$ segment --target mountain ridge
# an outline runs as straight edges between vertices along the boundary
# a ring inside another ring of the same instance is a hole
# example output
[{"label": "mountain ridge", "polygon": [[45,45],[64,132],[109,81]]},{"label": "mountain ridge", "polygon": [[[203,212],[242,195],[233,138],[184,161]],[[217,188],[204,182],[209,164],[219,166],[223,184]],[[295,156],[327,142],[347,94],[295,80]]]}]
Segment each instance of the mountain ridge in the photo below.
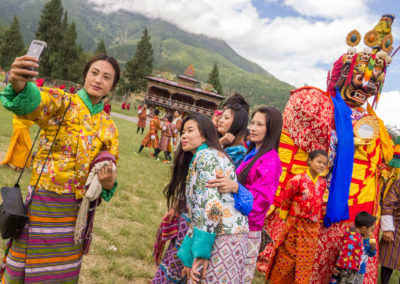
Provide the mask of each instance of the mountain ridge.
[{"label": "mountain ridge", "polygon": [[[257,64],[246,59],[233,50],[225,41],[200,34],[195,34],[182,30],[177,26],[160,19],[149,18],[143,15],[121,10],[109,13],[98,12],[98,7],[92,5],[85,0],[72,0],[63,2],[64,10],[68,10],[68,20],[76,23],[78,38],[77,42],[81,44],[85,51],[93,51],[100,40],[104,39],[108,53],[116,58],[122,65],[133,56],[137,42],[140,38],[144,27],[148,28],[154,51],[154,66],[156,70],[165,70],[180,74],[188,65],[193,64],[196,71],[196,77],[205,82],[214,63],[218,64],[223,89],[225,94],[229,94],[233,92],[239,92],[246,96],[252,105],[268,104],[283,109],[289,96],[290,92],[294,87],[277,79]],[[0,25],[8,25],[11,21],[14,14],[18,15],[21,25],[21,29],[26,45],[34,36],[41,11],[47,0],[2,0],[0,4]]]}]

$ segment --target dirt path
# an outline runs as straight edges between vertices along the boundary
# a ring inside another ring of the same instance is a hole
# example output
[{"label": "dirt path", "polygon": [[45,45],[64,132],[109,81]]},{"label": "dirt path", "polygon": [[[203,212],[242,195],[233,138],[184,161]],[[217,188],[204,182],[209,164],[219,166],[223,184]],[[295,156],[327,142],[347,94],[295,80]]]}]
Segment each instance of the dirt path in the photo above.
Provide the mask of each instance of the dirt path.
[{"label": "dirt path", "polygon": [[[134,117],[118,113],[114,112],[111,112],[111,116],[119,118],[130,121],[130,122],[137,123],[138,121],[138,117]],[[146,122],[146,126],[149,126],[150,121],[149,118],[148,118]]]}]

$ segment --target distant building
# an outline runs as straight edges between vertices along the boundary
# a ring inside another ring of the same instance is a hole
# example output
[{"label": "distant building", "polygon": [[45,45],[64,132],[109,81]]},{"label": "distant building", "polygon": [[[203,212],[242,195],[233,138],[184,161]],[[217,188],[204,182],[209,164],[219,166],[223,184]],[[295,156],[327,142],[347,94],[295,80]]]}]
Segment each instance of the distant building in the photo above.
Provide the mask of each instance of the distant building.
[{"label": "distant building", "polygon": [[218,107],[224,98],[224,97],[214,92],[204,90],[197,87],[199,81],[193,78],[194,74],[193,66],[189,66],[185,71],[185,75],[180,75],[177,77],[177,81],[168,80],[163,78],[147,76],[148,85],[145,102],[150,108],[161,107],[165,109],[165,111],[173,113],[175,110],[182,111],[186,113],[201,113],[211,116]]}]

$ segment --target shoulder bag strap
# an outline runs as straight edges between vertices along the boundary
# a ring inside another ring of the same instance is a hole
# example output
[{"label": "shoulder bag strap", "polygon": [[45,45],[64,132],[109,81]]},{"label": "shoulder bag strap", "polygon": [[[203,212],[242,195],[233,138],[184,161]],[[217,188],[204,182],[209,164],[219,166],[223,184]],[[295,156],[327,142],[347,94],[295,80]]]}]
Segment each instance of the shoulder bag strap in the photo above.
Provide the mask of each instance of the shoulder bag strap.
[{"label": "shoulder bag strap", "polygon": [[26,166],[31,156],[32,151],[39,135],[41,130],[40,127],[39,129],[33,143],[31,148],[30,149],[29,153],[24,164],[24,166],[21,171],[16,183],[15,183],[14,187],[18,187],[18,188],[20,187],[19,184],[21,178],[24,172]]},{"label": "shoulder bag strap", "polygon": [[62,123],[64,120],[66,114],[70,106],[72,98],[70,98],[68,105],[63,115],[52,143],[43,165],[40,173],[29,200],[25,207],[27,211],[29,207],[32,202],[33,198],[34,195],[39,182],[44,169],[46,165],[48,159],[56,140],[58,134],[61,127]]}]

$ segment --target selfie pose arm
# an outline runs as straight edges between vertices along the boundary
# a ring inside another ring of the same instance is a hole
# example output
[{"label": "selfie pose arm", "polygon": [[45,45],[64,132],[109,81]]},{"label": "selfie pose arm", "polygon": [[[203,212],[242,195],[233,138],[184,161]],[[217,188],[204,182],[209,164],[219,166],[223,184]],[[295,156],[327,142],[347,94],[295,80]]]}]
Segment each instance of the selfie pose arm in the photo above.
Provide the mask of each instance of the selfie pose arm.
[{"label": "selfie pose arm", "polygon": [[0,100],[5,108],[19,116],[23,116],[24,119],[31,120],[38,124],[42,128],[46,128],[49,118],[59,111],[63,114],[61,108],[65,109],[68,105],[69,97],[57,92],[41,92],[32,79],[27,79],[28,76],[37,76],[38,72],[26,69],[27,67],[38,68],[37,59],[33,57],[25,55],[26,56],[17,57],[13,63],[10,72],[9,84],[0,96]]}]

